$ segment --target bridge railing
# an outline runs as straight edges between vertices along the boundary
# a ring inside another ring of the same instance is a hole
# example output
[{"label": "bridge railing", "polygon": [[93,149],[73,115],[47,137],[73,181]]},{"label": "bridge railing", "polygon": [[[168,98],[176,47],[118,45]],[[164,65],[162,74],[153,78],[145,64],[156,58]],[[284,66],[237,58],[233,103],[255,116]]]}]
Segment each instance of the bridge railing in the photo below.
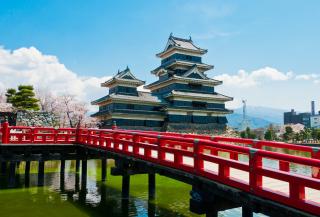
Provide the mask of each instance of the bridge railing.
[{"label": "bridge railing", "polygon": [[72,143],[76,142],[76,133],[77,129],[71,128],[59,128],[39,127],[11,126],[4,122],[1,129],[2,133],[2,143],[5,144],[46,144],[50,143],[54,144],[63,143]]},{"label": "bridge railing", "polygon": [[[255,195],[276,201],[317,215],[320,211],[320,180],[317,175],[311,175],[312,170],[317,169],[319,174],[320,160],[262,149],[262,145],[267,147],[269,142],[220,138],[216,140],[205,137],[172,133],[162,133],[142,131],[83,129],[82,128],[74,129],[67,128],[63,129],[2,126],[3,143],[37,143],[41,144],[60,143],[76,143],[102,149],[155,163],[175,170],[184,171],[211,180],[249,192]],[[282,143],[271,143],[269,147],[291,148],[295,150],[308,151],[315,150]],[[294,170],[297,166],[305,168],[306,173],[298,173]],[[268,165],[269,161],[279,163],[276,167]],[[244,143],[249,145],[236,145]]]},{"label": "bridge railing", "polygon": [[207,178],[251,193],[266,198],[313,213],[319,213],[320,209],[320,198],[309,192],[315,192],[320,196],[320,179],[312,177],[310,173],[303,174],[281,168],[270,167],[265,160],[280,162],[285,162],[291,165],[298,165],[310,171],[311,169],[320,167],[320,160],[314,159],[247,147],[201,139],[185,138],[177,136],[161,135],[145,132],[133,132],[121,130],[84,130],[82,141],[84,145],[88,145],[99,148],[156,163],[174,169],[181,170]]},{"label": "bridge railing", "polygon": [[[300,156],[302,153],[306,157],[308,157],[316,159],[320,159],[320,148],[293,144],[281,142],[273,141],[265,141],[261,140],[229,137],[213,136],[205,135],[187,134],[179,133],[165,132],[147,131],[152,134],[163,135],[169,135],[181,137],[186,138],[201,139],[213,141],[222,143],[238,145],[259,149],[267,150],[275,152],[290,153],[288,154]],[[285,171],[290,171],[290,162],[282,161],[278,161],[279,169]],[[319,168],[313,168],[313,176],[320,179],[320,173]],[[237,153],[233,153],[233,157],[237,159]],[[144,132],[142,131],[133,131],[136,132]]]}]

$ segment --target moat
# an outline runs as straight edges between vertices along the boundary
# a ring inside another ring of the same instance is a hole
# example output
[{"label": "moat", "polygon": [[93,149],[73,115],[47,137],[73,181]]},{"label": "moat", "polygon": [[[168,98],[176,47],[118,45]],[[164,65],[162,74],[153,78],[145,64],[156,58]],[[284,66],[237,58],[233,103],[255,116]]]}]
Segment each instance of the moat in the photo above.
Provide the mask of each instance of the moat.
[{"label": "moat", "polygon": [[[88,160],[88,169],[87,190],[82,192],[81,188],[79,174],[75,174],[75,161],[66,161],[66,166],[64,182],[61,182],[59,168],[60,170],[60,161],[47,161],[45,165],[45,187],[37,187],[37,162],[31,162],[30,179],[30,186],[25,188],[24,171],[25,164],[22,162],[17,170],[16,180],[17,188],[9,189],[6,182],[7,178],[5,174],[1,176],[0,191],[0,206],[1,204],[0,216],[25,217],[30,216],[34,217],[39,216],[53,217],[57,216],[61,217],[68,216],[110,216],[114,217],[123,216],[164,216],[168,217],[172,216],[200,216],[189,212],[189,202],[191,186],[168,178],[163,176],[156,175],[156,199],[153,201],[148,201],[148,186],[147,175],[136,175],[132,176],[130,186],[130,196],[129,200],[121,200],[121,176],[110,176],[110,168],[114,162],[110,161],[108,167],[107,181],[101,183],[101,161],[97,160]],[[219,212],[219,216],[241,216],[241,207],[223,212]]]}]

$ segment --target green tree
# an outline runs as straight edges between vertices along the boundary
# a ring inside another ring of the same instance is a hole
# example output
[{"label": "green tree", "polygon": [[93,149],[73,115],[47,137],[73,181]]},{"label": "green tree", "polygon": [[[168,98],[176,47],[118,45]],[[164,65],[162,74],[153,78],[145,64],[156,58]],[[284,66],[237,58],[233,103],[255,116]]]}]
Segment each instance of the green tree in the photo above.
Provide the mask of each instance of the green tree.
[{"label": "green tree", "polygon": [[276,133],[272,125],[270,125],[266,132],[265,131],[264,138],[266,140],[277,140],[277,138]]},{"label": "green tree", "polygon": [[312,137],[312,130],[308,128],[305,128],[302,132],[301,131],[302,135],[303,140],[310,140]]},{"label": "green tree", "polygon": [[5,94],[7,98],[7,103],[13,103],[16,92],[16,90],[12,88],[8,89],[6,94]]},{"label": "green tree", "polygon": [[285,129],[285,133],[283,135],[283,139],[287,141],[292,140],[294,137],[294,133],[292,127],[288,126],[286,126]]},{"label": "green tree", "polygon": [[39,106],[38,102],[39,100],[35,98],[35,95],[33,86],[29,85],[19,85],[18,87],[18,91],[17,91],[14,89],[8,89],[6,94],[7,98],[7,102],[12,104],[15,108],[25,110],[32,110],[37,111],[39,110]]},{"label": "green tree", "polygon": [[313,128],[311,132],[311,136],[313,140],[320,140],[320,129]]},{"label": "green tree", "polygon": [[245,138],[256,139],[257,137],[257,135],[252,131],[251,130],[248,126],[245,131],[240,132],[240,136],[241,138]]}]

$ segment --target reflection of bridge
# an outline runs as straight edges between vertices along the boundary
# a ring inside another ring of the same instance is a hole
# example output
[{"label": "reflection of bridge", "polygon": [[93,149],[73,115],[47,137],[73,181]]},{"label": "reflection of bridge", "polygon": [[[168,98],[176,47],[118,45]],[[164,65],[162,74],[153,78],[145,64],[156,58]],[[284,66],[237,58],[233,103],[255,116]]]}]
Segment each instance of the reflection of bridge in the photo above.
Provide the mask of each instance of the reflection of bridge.
[{"label": "reflection of bridge", "polygon": [[[81,129],[67,129],[16,127],[11,127],[5,122],[2,127],[2,144],[0,148],[0,161],[5,162],[10,161],[10,170],[9,185],[14,186],[15,164],[19,161],[26,161],[26,178],[30,171],[30,161],[39,161],[38,176],[38,184],[43,185],[45,160],[61,160],[61,172],[64,172],[65,160],[76,160],[76,168],[78,172],[82,160],[82,170],[81,183],[82,187],[86,187],[87,159],[92,158],[102,159],[102,179],[106,179],[106,158],[115,158],[115,166],[112,170],[112,175],[122,175],[122,198],[127,198],[129,194],[130,175],[145,173],[149,175],[149,198],[155,198],[155,174],[157,173],[192,185],[190,204],[191,211],[209,216],[216,216],[218,211],[242,206],[243,210],[243,216],[252,216],[252,212],[258,212],[273,216],[308,216],[319,215],[320,211],[320,152],[318,148],[307,147],[275,142],[258,141],[245,139],[214,137],[173,133],[141,131]],[[299,156],[300,152],[305,152],[306,157]],[[289,150],[288,154],[278,152]]]}]

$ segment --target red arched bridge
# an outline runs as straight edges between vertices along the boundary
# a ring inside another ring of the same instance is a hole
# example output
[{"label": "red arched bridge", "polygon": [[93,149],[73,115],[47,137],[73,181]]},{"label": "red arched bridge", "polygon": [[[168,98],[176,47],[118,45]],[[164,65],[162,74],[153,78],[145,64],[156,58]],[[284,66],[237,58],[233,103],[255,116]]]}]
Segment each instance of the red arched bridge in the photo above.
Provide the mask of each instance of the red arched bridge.
[{"label": "red arched bridge", "polygon": [[[128,196],[129,190],[130,175],[145,173],[149,174],[149,196],[154,198],[155,178],[155,173],[173,178],[188,183],[192,185],[190,204],[191,211],[209,216],[216,216],[218,211],[241,206],[243,207],[243,216],[252,216],[252,212],[260,212],[272,216],[320,216],[320,152],[319,148],[276,142],[224,137],[148,131],[137,131],[116,129],[99,129],[65,128],[61,129],[38,127],[29,127],[9,126],[5,122],[2,126],[2,142],[0,156],[0,161],[26,160],[24,161],[38,160],[42,162],[52,159],[59,159],[64,160],[73,159],[82,160],[82,173],[86,173],[86,159],[91,158],[115,158],[115,166],[112,170],[112,175],[122,175],[123,197]],[[39,164],[39,179],[43,179],[43,170],[44,164]],[[83,183],[87,174],[83,174]],[[106,176],[104,170],[102,178]]]}]

